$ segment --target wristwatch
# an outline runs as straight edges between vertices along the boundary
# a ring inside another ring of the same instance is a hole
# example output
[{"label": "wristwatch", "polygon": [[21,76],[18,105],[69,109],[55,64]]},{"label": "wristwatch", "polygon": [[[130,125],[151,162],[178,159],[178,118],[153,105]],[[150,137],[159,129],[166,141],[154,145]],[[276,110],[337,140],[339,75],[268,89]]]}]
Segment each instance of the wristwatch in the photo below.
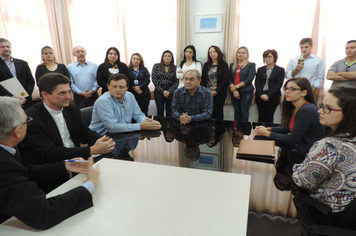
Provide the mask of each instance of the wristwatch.
[{"label": "wristwatch", "polygon": [[239,89],[239,85],[236,85],[236,88]]}]

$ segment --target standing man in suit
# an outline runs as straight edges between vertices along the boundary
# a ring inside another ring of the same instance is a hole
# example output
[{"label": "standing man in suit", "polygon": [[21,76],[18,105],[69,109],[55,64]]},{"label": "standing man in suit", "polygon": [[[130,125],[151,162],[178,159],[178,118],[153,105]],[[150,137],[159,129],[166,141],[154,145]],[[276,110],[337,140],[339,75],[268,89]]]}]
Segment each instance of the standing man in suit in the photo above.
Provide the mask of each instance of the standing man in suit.
[{"label": "standing man in suit", "polygon": [[[32,94],[34,87],[35,83],[30,69],[27,62],[22,60],[13,58],[11,55],[12,51],[11,50],[11,44],[8,40],[4,38],[0,38],[0,81],[6,80],[10,78],[16,77],[28,94],[29,96],[25,98],[22,98],[18,96],[14,96],[15,97],[21,99],[23,102],[23,108],[25,109],[33,105],[32,98]],[[0,85],[0,96],[13,96],[12,94]]]},{"label": "standing man in suit", "polygon": [[[31,166],[26,168],[14,159],[18,156],[16,147],[26,135],[27,126],[33,119],[28,117],[22,109],[20,100],[8,97],[0,97],[0,197],[0,223],[13,215],[29,226],[38,229],[48,229],[70,217],[93,206],[91,194],[95,189],[99,175],[99,168],[92,168],[93,160],[91,157],[88,163],[75,163],[61,162],[39,166]],[[45,193],[37,187],[37,183],[52,181],[67,175],[67,171],[87,174],[87,180],[84,184],[65,193],[51,198],[46,199]]]},{"label": "standing man in suit", "polygon": [[[23,157],[24,164],[35,164],[54,163],[65,159],[77,157],[82,157],[86,159],[93,154],[102,154],[111,152],[114,148],[115,144],[112,139],[105,136],[101,137],[98,133],[89,129],[82,121],[80,110],[74,105],[70,103],[71,97],[70,81],[68,77],[58,73],[48,73],[40,78],[39,83],[39,89],[42,96],[43,100],[26,110],[26,114],[34,119],[31,126],[28,129],[27,134],[22,143]],[[88,146],[81,147],[79,143],[88,143]]]},{"label": "standing man in suit", "polygon": [[301,56],[295,57],[290,60],[287,68],[285,77],[288,79],[295,77],[304,77],[308,79],[312,87],[313,92],[316,103],[318,100],[319,92],[322,91],[325,75],[325,67],[324,62],[322,58],[312,54],[313,42],[311,38],[304,38],[300,41],[300,45]]},{"label": "standing man in suit", "polygon": [[73,48],[73,54],[78,60],[68,65],[67,66],[70,74],[71,84],[71,88],[73,92],[75,105],[80,109],[85,107],[92,106],[98,97],[97,91],[99,87],[96,80],[97,70],[98,66],[94,63],[86,60],[87,53],[84,47],[77,46]]}]

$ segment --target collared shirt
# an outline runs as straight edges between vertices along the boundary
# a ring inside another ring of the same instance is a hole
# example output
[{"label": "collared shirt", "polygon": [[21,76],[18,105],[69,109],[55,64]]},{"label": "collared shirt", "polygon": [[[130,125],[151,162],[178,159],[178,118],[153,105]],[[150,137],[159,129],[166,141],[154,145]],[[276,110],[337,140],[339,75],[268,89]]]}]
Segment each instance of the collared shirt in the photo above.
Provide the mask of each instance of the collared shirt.
[{"label": "collared shirt", "polygon": [[14,63],[14,58],[12,57],[10,57],[10,62],[6,59],[0,56],[1,58],[5,63],[14,77],[17,77],[16,73],[16,69]]},{"label": "collared shirt", "polygon": [[173,95],[172,108],[172,115],[175,119],[180,120],[180,116],[184,113],[188,113],[188,116],[190,116],[192,122],[200,121],[210,119],[212,114],[213,108],[213,99],[211,91],[203,86],[199,85],[197,91],[192,96],[185,87],[183,87],[175,91]]},{"label": "collared shirt", "polygon": [[[311,53],[309,57],[308,58],[304,60],[304,68],[297,73],[294,77],[303,77],[307,78],[310,82],[311,86],[320,89],[322,89],[325,76],[325,69],[324,62],[322,58],[312,54]],[[290,60],[286,72],[286,78],[289,79],[293,77],[291,72],[295,69],[298,64],[298,59],[300,59],[300,55]]]},{"label": "collared shirt", "polygon": [[[346,67],[348,66],[346,63],[346,58],[344,58],[333,63],[329,70],[330,71],[332,71],[336,73],[339,72],[346,72]],[[345,81],[333,81],[333,82],[331,87],[333,88],[339,86],[352,86],[356,87],[356,80],[347,80]],[[351,65],[350,64],[349,72],[353,72],[356,71],[356,63]]]},{"label": "collared shirt", "polygon": [[70,74],[71,84],[71,88],[74,92],[78,94],[81,92],[88,92],[91,90],[95,92],[99,87],[99,86],[96,79],[97,71],[98,66],[96,64],[89,61],[84,61],[86,62],[82,65],[77,61],[76,61],[66,66],[68,69]]},{"label": "collared shirt", "polygon": [[65,120],[62,112],[63,110],[63,109],[59,111],[51,109],[44,103],[44,106],[50,114],[54,120],[55,122],[61,137],[62,138],[63,146],[67,148],[74,148],[75,146],[75,145],[71,139],[69,131]]},{"label": "collared shirt", "polygon": [[[140,130],[140,123],[143,122],[146,118],[145,114],[141,110],[137,103],[133,94],[128,91],[127,90],[124,96],[123,103],[114,97],[112,97],[108,91],[98,98],[94,105],[92,120],[89,128],[93,130],[102,135],[106,134],[107,132],[114,133],[128,132]],[[132,118],[138,123],[131,124]]]},{"label": "collared shirt", "polygon": [[2,144],[0,144],[0,147],[4,148],[4,149],[10,153],[10,154],[14,156],[16,153],[16,149],[14,148],[12,148]]}]

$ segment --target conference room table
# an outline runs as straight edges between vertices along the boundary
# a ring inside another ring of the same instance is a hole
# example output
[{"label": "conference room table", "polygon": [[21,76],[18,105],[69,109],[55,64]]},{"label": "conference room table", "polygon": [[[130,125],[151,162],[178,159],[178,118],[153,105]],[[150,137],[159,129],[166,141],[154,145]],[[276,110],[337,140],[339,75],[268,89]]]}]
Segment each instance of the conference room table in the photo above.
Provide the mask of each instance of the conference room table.
[{"label": "conference room table", "polygon": [[[34,230],[13,217],[0,225],[0,235],[97,235],[101,234],[110,235],[246,235],[251,181],[251,175],[231,173],[225,162],[223,155],[206,153],[206,149],[219,147],[218,154],[224,151],[228,134],[229,146],[237,147],[240,139],[253,138],[252,130],[255,125],[248,122],[219,121],[211,120],[183,126],[171,119],[154,117],[162,123],[162,129],[158,131],[147,131],[118,134],[108,134],[116,141],[116,147],[111,154],[99,156],[95,158],[96,165],[100,166],[101,174],[97,188],[93,195],[94,207],[78,214],[68,219],[51,229],[43,231]],[[154,155],[150,155],[146,158],[142,155],[134,156],[138,149],[152,151],[159,153],[164,152],[163,147],[177,146],[178,141],[178,149],[179,161],[154,161]],[[85,180],[85,176],[77,175],[51,192],[47,196],[54,196],[82,184]],[[201,152],[196,155],[196,150],[201,148]],[[161,145],[162,151],[156,144]]]}]

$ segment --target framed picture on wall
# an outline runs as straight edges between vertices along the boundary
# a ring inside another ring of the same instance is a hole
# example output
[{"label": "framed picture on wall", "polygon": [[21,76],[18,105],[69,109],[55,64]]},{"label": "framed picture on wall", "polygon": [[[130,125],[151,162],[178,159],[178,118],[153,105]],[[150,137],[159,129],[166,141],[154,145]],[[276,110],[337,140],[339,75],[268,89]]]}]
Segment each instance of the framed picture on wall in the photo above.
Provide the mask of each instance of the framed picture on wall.
[{"label": "framed picture on wall", "polygon": [[209,33],[222,32],[222,14],[213,14],[211,15],[199,15],[195,16],[195,33]]}]

